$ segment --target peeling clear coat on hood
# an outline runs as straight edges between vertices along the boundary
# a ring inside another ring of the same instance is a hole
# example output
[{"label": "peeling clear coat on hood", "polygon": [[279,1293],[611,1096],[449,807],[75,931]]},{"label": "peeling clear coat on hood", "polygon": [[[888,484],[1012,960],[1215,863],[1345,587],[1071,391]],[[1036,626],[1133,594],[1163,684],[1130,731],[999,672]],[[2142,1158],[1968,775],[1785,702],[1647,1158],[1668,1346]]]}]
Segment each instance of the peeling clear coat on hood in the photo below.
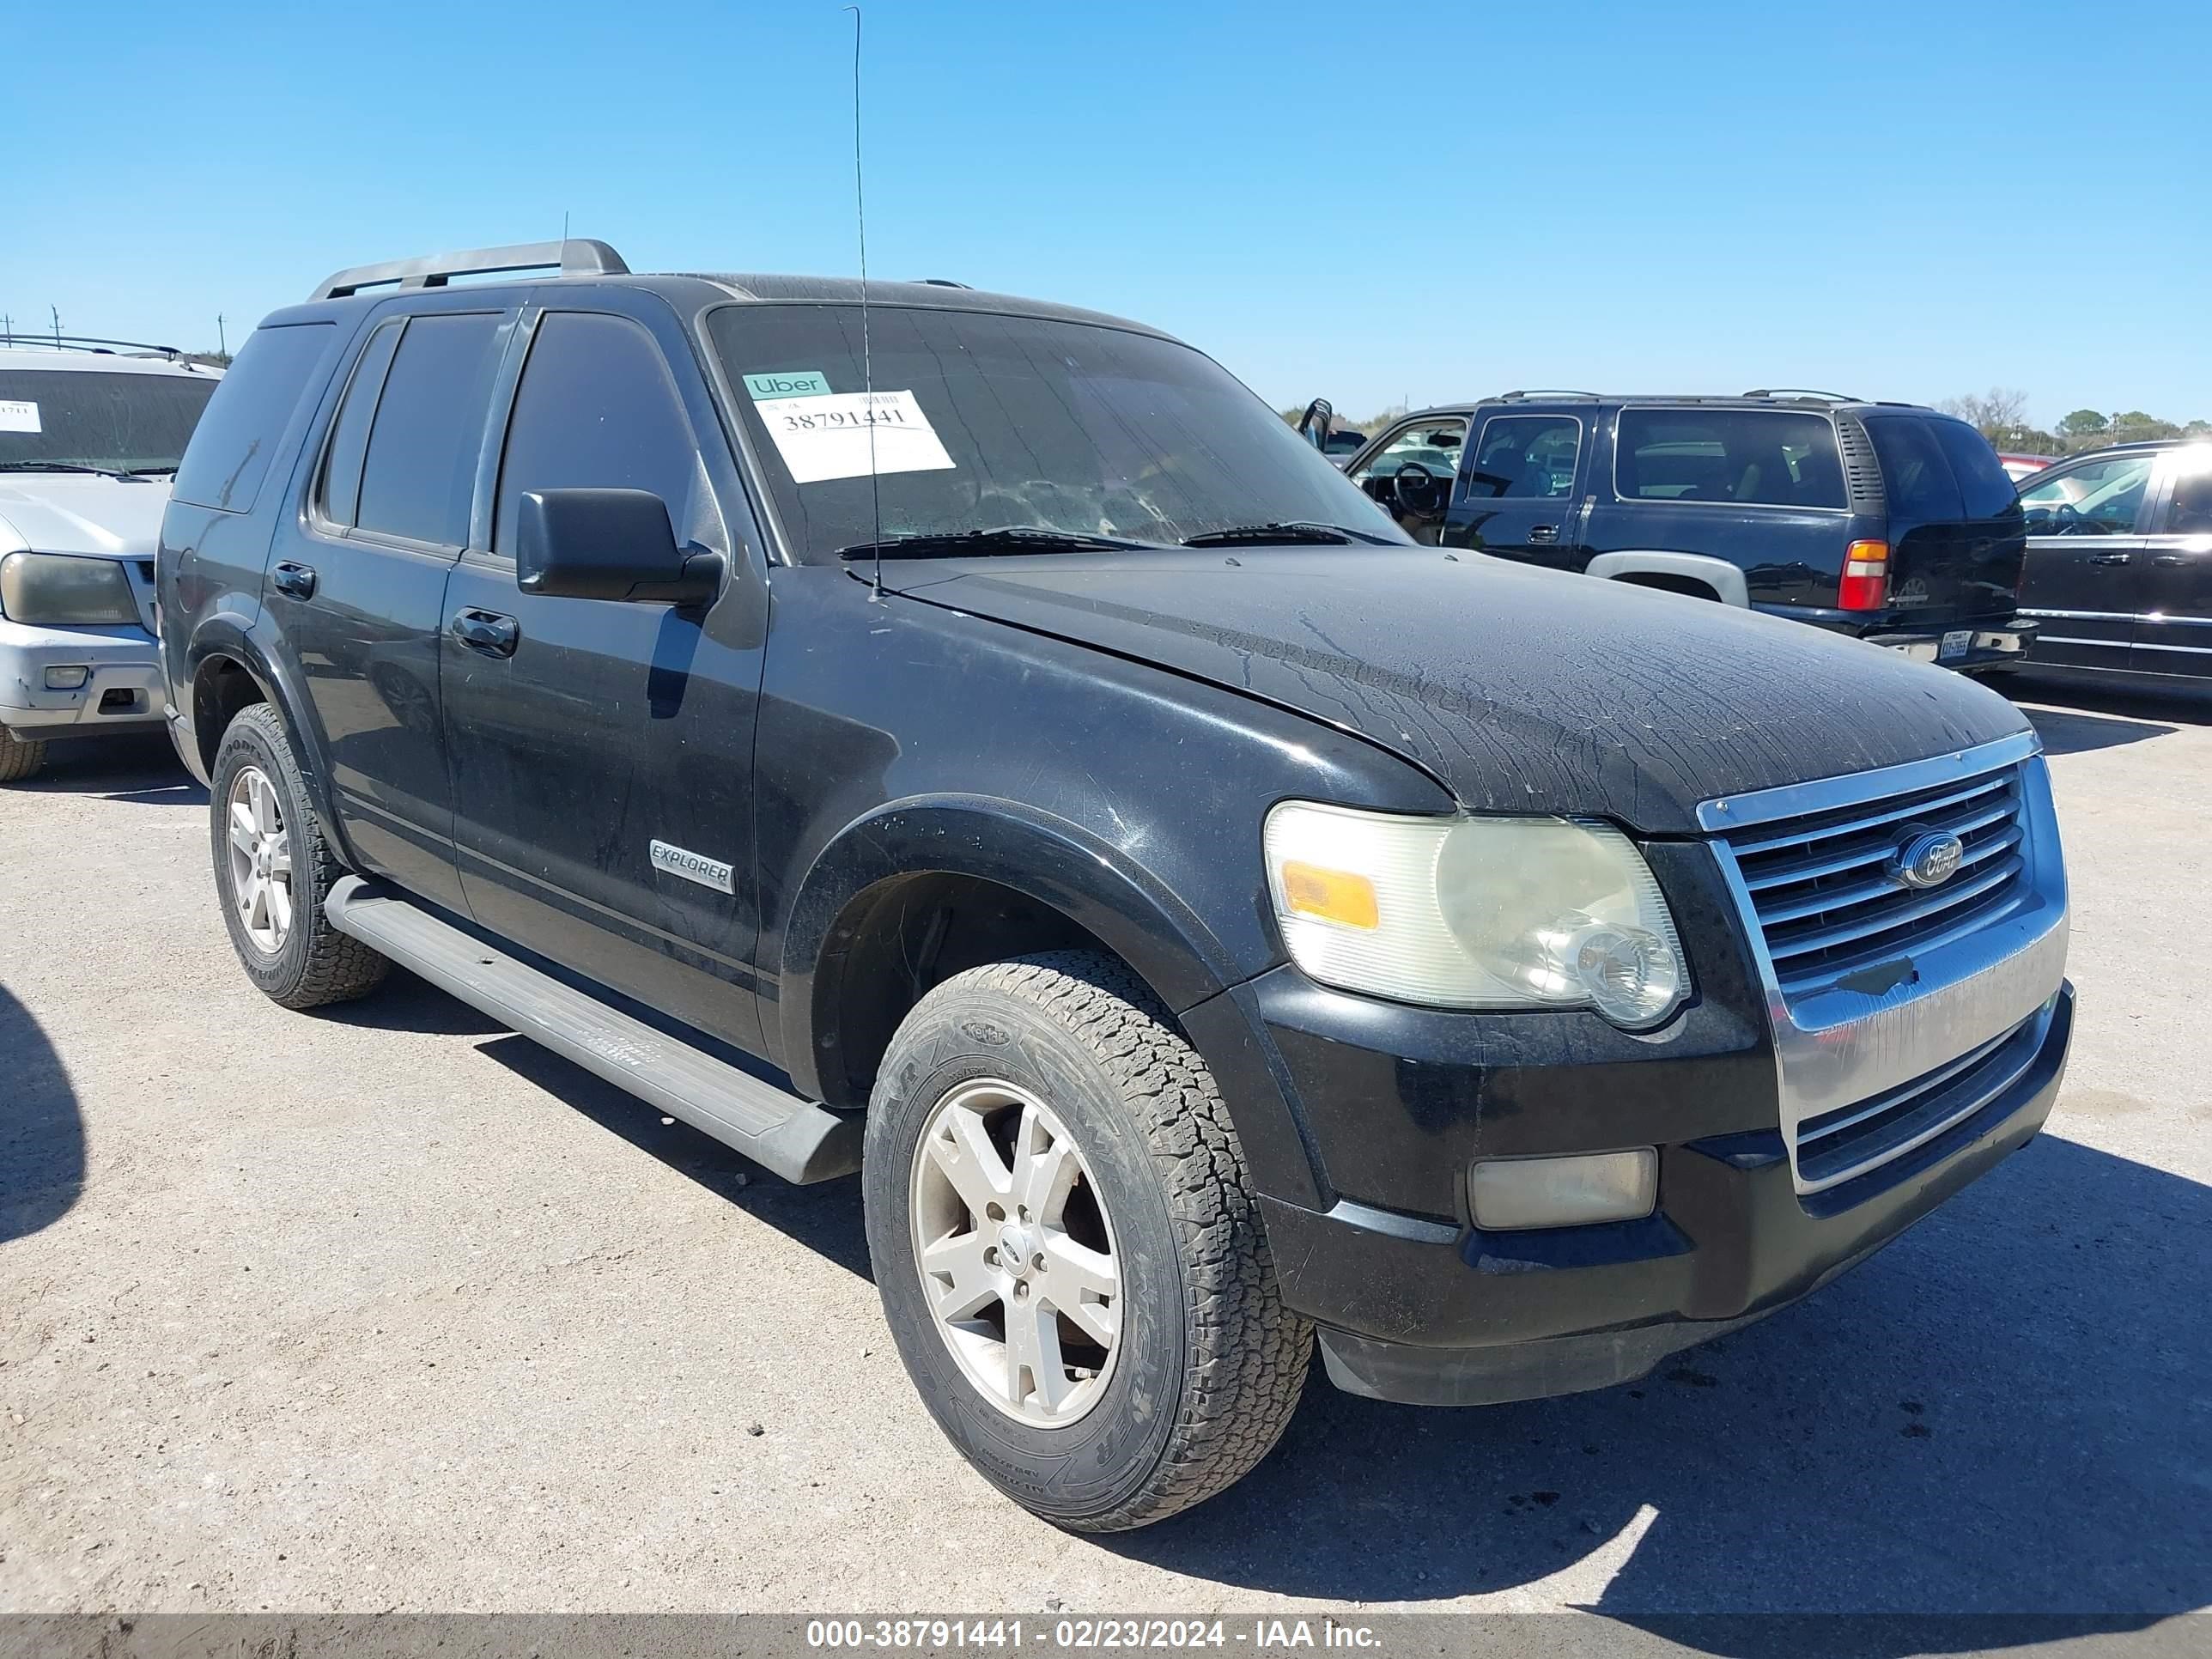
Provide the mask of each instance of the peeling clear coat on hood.
[{"label": "peeling clear coat on hood", "polygon": [[1867,770],[1960,750],[2029,728],[2007,700],[1960,676],[1808,625],[1705,601],[1460,553],[1377,547],[1089,556],[884,564],[885,586],[930,602],[1163,665],[1301,712],[1392,750],[1437,777],[1469,811],[1601,816],[1649,834],[1695,834],[1698,803],[1769,787]]}]

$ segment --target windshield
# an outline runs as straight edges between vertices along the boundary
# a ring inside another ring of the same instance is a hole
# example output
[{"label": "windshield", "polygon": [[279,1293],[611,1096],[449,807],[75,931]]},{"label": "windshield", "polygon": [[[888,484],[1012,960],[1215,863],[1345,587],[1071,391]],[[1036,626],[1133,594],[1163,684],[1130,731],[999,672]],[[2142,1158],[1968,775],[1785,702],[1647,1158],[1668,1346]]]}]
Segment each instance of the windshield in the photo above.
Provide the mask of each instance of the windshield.
[{"label": "windshield", "polygon": [[46,466],[107,471],[174,471],[193,428],[219,380],[216,377],[62,369],[0,368],[0,471],[20,471]]},{"label": "windshield", "polygon": [[[872,444],[883,539],[1024,526],[1170,546],[1194,535],[1279,521],[1346,526],[1360,537],[1402,541],[1390,520],[1257,398],[1209,359],[1187,346],[1111,327],[999,314],[882,307],[868,311],[875,399],[865,402],[860,309],[848,305],[749,305],[715,312],[708,323],[795,553],[817,561],[878,540],[869,467]],[[978,550],[1024,551],[1018,541]]]}]

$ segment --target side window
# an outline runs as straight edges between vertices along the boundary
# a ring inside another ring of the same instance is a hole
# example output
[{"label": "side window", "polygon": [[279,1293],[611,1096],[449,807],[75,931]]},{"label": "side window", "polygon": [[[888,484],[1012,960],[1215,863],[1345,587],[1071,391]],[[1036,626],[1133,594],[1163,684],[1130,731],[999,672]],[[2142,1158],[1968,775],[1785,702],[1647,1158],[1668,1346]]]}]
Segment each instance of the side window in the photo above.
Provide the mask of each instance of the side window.
[{"label": "side window", "polygon": [[1418,464],[1438,481],[1448,481],[1456,473],[1467,430],[1467,422],[1459,416],[1412,422],[1399,430],[1367,465],[1350,475],[1354,482],[1364,484],[1372,478],[1382,478],[1386,483],[1408,465]]},{"label": "side window", "polygon": [[1628,408],[1620,415],[1614,465],[1615,495],[1626,501],[1668,501],[1840,510],[1848,504],[1834,427],[1826,415],[1768,410]]},{"label": "side window", "polygon": [[2192,536],[2212,534],[2212,447],[2200,447],[2179,452],[2166,529],[2168,533]]},{"label": "side window", "polygon": [[1469,478],[1468,495],[1474,497],[1501,498],[1510,497],[1558,498],[1572,494],[1582,423],[1574,416],[1515,416],[1492,417],[1485,423]]},{"label": "side window", "polygon": [[356,522],[362,471],[371,422],[405,320],[393,318],[377,327],[353,370],[334,423],[319,502],[323,515],[332,523],[351,528]]},{"label": "side window", "polygon": [[493,544],[495,550],[509,554],[520,499],[532,490],[562,488],[622,488],[649,491],[662,499],[679,534],[689,519],[689,497],[698,471],[696,441],[678,391],[657,346],[646,329],[625,319],[598,313],[550,313],[538,325],[517,392],[500,474]]},{"label": "side window", "polygon": [[482,430],[495,366],[498,313],[426,313],[409,318],[386,376],[367,444],[360,482],[356,521],[361,529],[453,548],[465,544]]},{"label": "side window", "polygon": [[2055,467],[2035,476],[2035,482],[2019,495],[2031,534],[2126,534],[2134,531],[2153,471],[2153,456],[2146,453],[2101,458],[2069,467]]},{"label": "side window", "polygon": [[302,395],[337,339],[337,330],[329,323],[313,323],[258,328],[242,347],[214,394],[193,433],[173,487],[173,498],[192,504],[242,513],[250,512],[282,434]]}]

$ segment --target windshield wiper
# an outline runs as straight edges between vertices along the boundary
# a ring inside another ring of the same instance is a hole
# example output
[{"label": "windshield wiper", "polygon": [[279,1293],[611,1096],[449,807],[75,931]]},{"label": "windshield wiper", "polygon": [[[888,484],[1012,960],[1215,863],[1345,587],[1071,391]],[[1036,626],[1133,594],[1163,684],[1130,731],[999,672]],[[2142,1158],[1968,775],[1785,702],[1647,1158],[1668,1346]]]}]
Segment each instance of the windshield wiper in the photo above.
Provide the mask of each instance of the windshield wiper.
[{"label": "windshield wiper", "polygon": [[1223,528],[1184,538],[1181,544],[1187,547],[1206,547],[1242,544],[1349,544],[1355,542],[1379,545],[1395,545],[1388,537],[1345,526],[1310,521],[1277,521]]},{"label": "windshield wiper", "polygon": [[890,557],[955,557],[970,554],[1135,550],[1157,549],[1159,544],[1036,526],[1009,526],[961,532],[921,532],[893,535],[841,548],[837,556],[847,560],[865,559],[879,554]]},{"label": "windshield wiper", "polygon": [[123,476],[113,469],[55,461],[31,460],[0,461],[0,472],[54,472],[116,477]]},{"label": "windshield wiper", "polygon": [[158,464],[150,465],[127,468],[119,470],[114,476],[131,478],[175,474],[179,469],[179,464]]}]

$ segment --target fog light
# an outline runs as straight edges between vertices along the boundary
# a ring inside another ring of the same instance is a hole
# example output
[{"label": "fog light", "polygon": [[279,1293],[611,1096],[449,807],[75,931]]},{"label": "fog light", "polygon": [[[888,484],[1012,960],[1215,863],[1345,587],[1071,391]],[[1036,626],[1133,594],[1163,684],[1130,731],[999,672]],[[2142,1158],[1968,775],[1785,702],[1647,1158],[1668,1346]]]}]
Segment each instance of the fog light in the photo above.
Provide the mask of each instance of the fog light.
[{"label": "fog light", "polygon": [[46,689],[55,690],[73,690],[82,689],[88,681],[91,673],[88,665],[48,665],[44,672],[44,683]]},{"label": "fog light", "polygon": [[1654,1147],[1595,1154],[1480,1161],[1472,1166],[1469,1180],[1472,1212],[1477,1227],[1500,1231],[1577,1225],[1638,1218],[1650,1214],[1656,1206],[1657,1159]]}]

